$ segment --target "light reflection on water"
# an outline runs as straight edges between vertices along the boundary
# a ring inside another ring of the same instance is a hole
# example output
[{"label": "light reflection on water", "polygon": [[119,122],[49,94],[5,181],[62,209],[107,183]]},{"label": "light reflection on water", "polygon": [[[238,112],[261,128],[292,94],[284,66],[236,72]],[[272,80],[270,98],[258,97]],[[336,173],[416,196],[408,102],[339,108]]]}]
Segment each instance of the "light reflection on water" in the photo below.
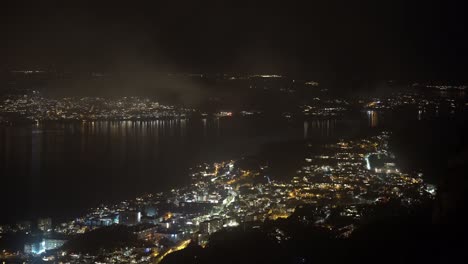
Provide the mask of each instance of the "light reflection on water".
[{"label": "light reflection on water", "polygon": [[367,110],[367,114],[369,122],[369,127],[374,128],[378,126],[379,124],[379,114],[378,112],[373,110],[369,110],[368,112]]},{"label": "light reflection on water", "polygon": [[[6,211],[22,208],[25,214],[48,214],[74,212],[79,208],[87,208],[97,202],[109,200],[118,200],[145,192],[159,191],[185,184],[188,179],[187,169],[194,164],[207,161],[237,158],[244,155],[258,153],[262,145],[269,142],[306,139],[313,140],[323,140],[353,134],[357,135],[368,128],[365,120],[354,121],[330,119],[315,119],[290,121],[285,119],[270,121],[237,118],[208,118],[202,119],[159,120],[149,121],[102,121],[71,123],[42,123],[29,126],[14,126],[0,127],[0,173],[12,181],[10,187],[3,191],[0,198]],[[13,202],[7,197],[17,197]]]}]

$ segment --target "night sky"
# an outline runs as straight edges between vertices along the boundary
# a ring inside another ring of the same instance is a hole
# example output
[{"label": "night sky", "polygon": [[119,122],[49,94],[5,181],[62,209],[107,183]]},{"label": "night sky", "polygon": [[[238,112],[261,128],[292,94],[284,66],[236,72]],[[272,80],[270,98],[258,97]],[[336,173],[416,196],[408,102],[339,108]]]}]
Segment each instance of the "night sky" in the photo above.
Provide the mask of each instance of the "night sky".
[{"label": "night sky", "polygon": [[2,4],[1,19],[0,66],[4,69],[31,67],[53,68],[83,71],[95,70],[106,71],[136,70],[146,67],[162,71],[250,73],[276,73],[301,76],[340,78],[423,79],[466,80],[466,67],[468,42],[466,9],[462,1],[367,1],[302,1],[308,4],[291,1],[253,3],[249,2],[203,1],[152,1],[150,5],[133,1],[91,2],[74,6],[43,1],[8,1]]}]

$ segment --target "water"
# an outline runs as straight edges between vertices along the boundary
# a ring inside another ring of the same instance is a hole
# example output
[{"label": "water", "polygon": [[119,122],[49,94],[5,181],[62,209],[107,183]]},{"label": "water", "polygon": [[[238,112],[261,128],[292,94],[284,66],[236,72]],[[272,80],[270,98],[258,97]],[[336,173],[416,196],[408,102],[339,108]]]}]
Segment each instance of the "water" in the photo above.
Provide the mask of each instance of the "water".
[{"label": "water", "polygon": [[267,142],[308,138],[323,139],[337,136],[355,126],[349,122],[332,119],[324,120],[293,121],[284,119],[273,120],[254,118],[210,118],[208,119],[166,120],[142,122],[136,121],[69,123],[49,123],[30,126],[5,126],[0,128],[0,165],[2,177],[1,198],[3,211],[6,216],[1,219],[7,221],[32,218],[49,215],[57,217],[76,214],[89,207],[105,201],[113,201],[131,197],[146,192],[162,191],[188,183],[187,168],[201,162],[238,158],[244,155],[257,154],[261,146]]},{"label": "water", "polygon": [[[229,159],[236,159],[246,155],[258,154],[266,143],[307,140],[324,141],[373,133],[384,128],[388,120],[374,113],[362,113],[357,118],[335,119],[311,119],[307,120],[255,118],[219,118],[151,121],[135,121],[71,123],[54,122],[29,126],[21,125],[0,127],[0,150],[1,196],[2,216],[0,222],[14,222],[20,220],[34,219],[41,216],[62,217],[77,216],[86,209],[102,202],[115,201],[133,197],[142,193],[168,190],[189,183],[188,168],[198,163]],[[418,114],[411,115],[416,119]]]}]

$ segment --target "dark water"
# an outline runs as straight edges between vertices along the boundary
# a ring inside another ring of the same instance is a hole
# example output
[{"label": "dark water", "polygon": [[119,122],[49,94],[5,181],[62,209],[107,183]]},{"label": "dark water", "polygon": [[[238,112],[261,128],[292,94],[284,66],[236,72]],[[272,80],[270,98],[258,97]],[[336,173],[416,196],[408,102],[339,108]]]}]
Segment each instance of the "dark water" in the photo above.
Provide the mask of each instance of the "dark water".
[{"label": "dark water", "polygon": [[146,122],[134,121],[73,123],[50,123],[28,126],[0,126],[0,149],[1,197],[2,216],[0,222],[12,222],[24,219],[34,219],[40,216],[65,217],[78,215],[86,209],[102,202],[119,200],[136,196],[145,192],[162,191],[188,183],[188,168],[200,162],[208,162],[226,159],[235,159],[245,155],[258,154],[265,143],[307,139],[323,141],[344,137],[355,136],[373,133],[385,128],[385,118],[377,113],[362,113],[357,117],[343,119],[301,120],[246,118],[225,118],[153,121]]}]

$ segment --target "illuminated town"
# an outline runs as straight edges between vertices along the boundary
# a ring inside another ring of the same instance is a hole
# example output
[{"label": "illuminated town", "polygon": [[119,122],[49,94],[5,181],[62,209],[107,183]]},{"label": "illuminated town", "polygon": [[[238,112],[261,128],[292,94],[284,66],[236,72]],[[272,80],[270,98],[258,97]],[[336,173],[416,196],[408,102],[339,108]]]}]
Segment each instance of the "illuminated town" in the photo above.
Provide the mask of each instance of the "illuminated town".
[{"label": "illuminated town", "polygon": [[0,107],[0,111],[5,115],[17,115],[33,122],[59,120],[129,120],[175,118],[185,118],[195,111],[191,109],[179,109],[173,106],[162,105],[149,99],[134,97],[125,97],[117,99],[107,99],[94,97],[53,99],[42,97],[36,90],[29,94],[14,96],[10,96],[3,101]]},{"label": "illuminated town", "polygon": [[[93,97],[78,97],[50,98],[42,95],[38,90],[22,91],[21,94],[2,96],[0,107],[0,122],[12,122],[20,120],[26,120],[33,123],[45,121],[88,121],[111,120],[145,120],[168,119],[183,119],[193,117],[205,117],[209,115],[217,117],[227,117],[235,115],[246,116],[257,116],[266,113],[266,109],[241,109],[237,111],[223,109],[206,111],[181,105],[169,105],[144,97],[125,97],[115,98]],[[230,82],[237,81],[241,85],[255,89],[257,81],[269,89],[276,89],[281,93],[291,93],[301,89],[314,94],[308,104],[296,103],[280,109],[282,117],[289,118],[300,117],[321,118],[342,117],[353,111],[367,111],[369,115],[374,111],[394,111],[410,107],[415,109],[419,120],[424,114],[438,115],[444,112],[453,114],[459,111],[463,111],[468,107],[463,98],[467,86],[456,86],[444,85],[439,87],[449,87],[445,89],[438,89],[439,86],[425,85],[408,86],[404,91],[396,92],[389,95],[377,97],[372,96],[348,98],[329,96],[325,91],[314,89],[321,86],[316,82],[299,82],[283,76],[269,75],[259,75],[239,77],[222,76],[222,82]],[[199,78],[198,75],[184,75],[185,78]],[[264,98],[269,98],[274,92],[267,92]],[[435,90],[436,94],[424,92],[427,90]],[[219,98],[215,100],[223,100]]]},{"label": "illuminated town", "polygon": [[242,4],[219,1],[153,1],[97,1],[80,3],[44,1],[4,1],[1,10],[0,85],[0,264],[52,263],[63,264],[218,264],[465,263],[468,241],[465,215],[468,210],[468,35],[467,1],[273,1]]},{"label": "illuminated town", "polygon": [[[389,150],[388,141],[392,135],[387,132],[383,132],[376,136],[349,140],[341,140],[332,144],[325,144],[314,150],[303,160],[303,164],[296,172],[296,176],[289,181],[272,180],[268,174],[269,169],[267,165],[261,164],[242,166],[243,159],[218,162],[210,164],[201,164],[191,169],[191,185],[168,192],[144,195],[135,199],[113,204],[104,205],[91,209],[88,214],[69,222],[53,224],[50,218],[40,219],[38,223],[38,231],[31,233],[32,227],[30,222],[20,223],[15,226],[2,226],[1,233],[20,232],[43,238],[36,242],[25,244],[23,252],[13,253],[2,253],[31,258],[39,257],[46,261],[55,261],[71,263],[120,262],[145,263],[158,263],[169,254],[187,247],[191,242],[205,247],[209,241],[210,235],[222,229],[244,226],[261,228],[262,222],[291,217],[295,217],[308,224],[326,228],[337,236],[346,237],[350,236],[354,230],[359,228],[360,220],[368,214],[374,206],[396,200],[403,206],[412,207],[435,196],[435,186],[423,182],[421,174],[408,174],[400,171],[394,161],[394,156]],[[98,251],[93,255],[80,253],[78,249],[68,246],[66,242],[82,235],[113,228],[124,228],[126,232],[134,234],[141,242],[137,245],[130,241],[128,246],[111,251]],[[301,216],[300,209],[306,206],[313,209],[313,216]],[[277,238],[280,244],[284,234]]]},{"label": "illuminated town", "polygon": [[[436,194],[436,186],[424,182],[422,173],[402,171],[389,145],[393,133],[380,130],[365,136],[343,138],[333,142],[313,143],[307,140],[309,132],[322,119],[333,123],[357,114],[367,119],[369,128],[379,127],[379,114],[393,114],[403,111],[419,121],[427,116],[456,115],[465,111],[468,106],[463,97],[466,86],[452,86],[412,85],[398,92],[380,96],[338,97],[331,96],[315,81],[297,81],[287,77],[273,74],[240,76],[227,75],[215,76],[223,82],[238,82],[249,90],[259,90],[268,101],[277,93],[295,97],[292,104],[280,107],[267,108],[225,107],[222,98],[215,97],[221,107],[204,110],[179,104],[169,105],[144,97],[74,97],[50,98],[35,90],[23,90],[1,97],[0,120],[10,126],[21,122],[38,128],[49,122],[76,122],[100,126],[103,121],[125,121],[125,127],[134,123],[157,120],[202,120],[205,134],[207,118],[219,120],[236,118],[256,120],[268,116],[280,117],[287,122],[296,121],[303,125],[305,140],[301,142],[307,153],[299,160],[293,174],[283,178],[273,177],[269,163],[246,157],[200,164],[189,169],[190,184],[164,192],[146,194],[131,200],[101,205],[88,211],[85,215],[63,223],[47,217],[0,226],[0,237],[23,237],[22,251],[3,250],[0,259],[71,263],[159,263],[173,253],[192,246],[209,247],[211,238],[220,231],[261,230],[280,244],[290,239],[290,235],[279,228],[267,229],[268,224],[284,220],[296,221],[303,225],[324,229],[335,238],[348,239],[368,219],[374,216],[377,207],[395,203],[409,210],[433,200]],[[312,97],[306,103],[298,101],[295,94],[302,89],[314,89]],[[203,75],[184,74],[182,78],[207,78]],[[88,247],[84,241],[99,240]],[[37,74],[37,71],[27,71],[20,74]],[[425,92],[425,88],[436,92]]]}]

